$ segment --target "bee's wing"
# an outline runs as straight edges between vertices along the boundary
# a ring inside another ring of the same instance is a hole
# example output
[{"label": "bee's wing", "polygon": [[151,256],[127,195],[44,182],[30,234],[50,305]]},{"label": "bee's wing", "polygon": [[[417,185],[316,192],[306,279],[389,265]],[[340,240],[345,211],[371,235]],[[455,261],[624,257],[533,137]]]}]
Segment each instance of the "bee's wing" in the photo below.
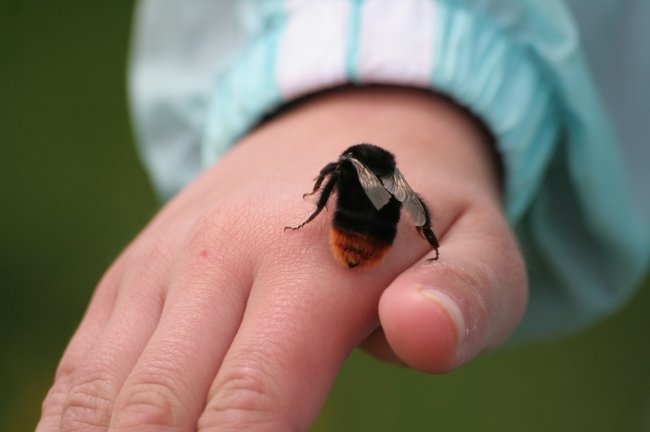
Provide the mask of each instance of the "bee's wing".
[{"label": "bee's wing", "polygon": [[375,174],[362,163],[355,158],[349,157],[348,159],[356,169],[359,181],[366,194],[376,209],[379,210],[385,206],[389,202],[391,195],[386,189],[384,185]]},{"label": "bee's wing", "polygon": [[425,215],[425,210],[417,194],[415,193],[397,168],[395,168],[393,175],[382,178],[383,185],[398,201],[402,202],[404,208],[409,215],[412,222],[415,226],[423,226],[426,220]]}]

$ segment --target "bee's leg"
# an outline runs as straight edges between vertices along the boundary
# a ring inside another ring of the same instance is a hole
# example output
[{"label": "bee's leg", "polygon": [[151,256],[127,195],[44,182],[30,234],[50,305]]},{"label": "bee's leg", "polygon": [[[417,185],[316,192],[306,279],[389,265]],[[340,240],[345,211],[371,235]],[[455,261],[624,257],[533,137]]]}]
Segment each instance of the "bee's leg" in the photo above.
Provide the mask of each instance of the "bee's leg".
[{"label": "bee's leg", "polygon": [[338,162],[333,162],[328,164],[320,171],[319,176],[315,179],[315,183],[312,192],[304,194],[303,198],[310,196],[316,193],[319,189],[322,183],[326,177],[334,172],[338,166]]},{"label": "bee's leg", "polygon": [[435,256],[426,260],[427,262],[431,262],[437,260],[439,256],[439,242],[435,234],[431,228],[431,220],[430,213],[428,207],[418,195],[418,198],[424,210],[425,221],[422,226],[417,226],[416,228],[419,234],[428,241],[428,242],[433,248],[435,252]]},{"label": "bee's leg", "polygon": [[435,252],[435,256],[426,260],[428,262],[434,261],[438,259],[439,255],[439,243],[437,238],[434,232],[433,232],[429,223],[421,227],[416,227],[418,231],[429,243],[433,248]]},{"label": "bee's leg", "polygon": [[283,229],[287,230],[288,229],[295,230],[299,229],[313,220],[322,210],[326,205],[329,198],[336,184],[337,179],[337,175],[332,175],[324,186],[318,201],[317,206],[314,212],[310,215],[306,221],[295,227],[290,227],[288,226]]}]

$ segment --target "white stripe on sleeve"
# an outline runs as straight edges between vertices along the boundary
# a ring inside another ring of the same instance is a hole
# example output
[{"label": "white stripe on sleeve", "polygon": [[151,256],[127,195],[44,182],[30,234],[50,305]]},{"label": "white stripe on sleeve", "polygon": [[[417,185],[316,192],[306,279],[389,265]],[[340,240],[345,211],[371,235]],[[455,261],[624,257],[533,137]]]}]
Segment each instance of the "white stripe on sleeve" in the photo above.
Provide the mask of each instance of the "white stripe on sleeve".
[{"label": "white stripe on sleeve", "polygon": [[350,6],[348,1],[319,2],[302,0],[286,0],[285,5],[289,18],[280,44],[276,69],[277,82],[282,99],[289,100],[304,94],[340,84],[346,81],[346,56]]},{"label": "white stripe on sleeve", "polygon": [[427,0],[369,0],[364,3],[361,14],[359,59],[356,68],[360,81],[368,83],[377,82],[388,82],[429,88],[431,81],[431,73],[434,44],[434,2]]}]

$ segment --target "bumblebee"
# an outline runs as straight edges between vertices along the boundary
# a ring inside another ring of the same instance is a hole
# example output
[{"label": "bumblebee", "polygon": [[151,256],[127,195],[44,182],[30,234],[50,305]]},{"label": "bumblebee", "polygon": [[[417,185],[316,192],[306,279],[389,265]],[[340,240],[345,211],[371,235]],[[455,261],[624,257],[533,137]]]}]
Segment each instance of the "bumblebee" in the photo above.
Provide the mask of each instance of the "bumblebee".
[{"label": "bumblebee", "polygon": [[329,235],[331,250],[335,258],[348,268],[373,266],[379,263],[385,255],[395,239],[402,205],[406,211],[419,234],[431,245],[436,255],[426,261],[438,260],[439,242],[431,227],[431,219],[429,210],[424,202],[411,188],[397,167],[394,155],[380,147],[370,144],[357,144],[346,149],[336,162],[329,163],[322,168],[310,193],[304,194],[303,198],[321,191],[315,211],[301,225],[284,229],[298,230],[313,220],[326,205],[332,192],[336,191],[336,207]]}]

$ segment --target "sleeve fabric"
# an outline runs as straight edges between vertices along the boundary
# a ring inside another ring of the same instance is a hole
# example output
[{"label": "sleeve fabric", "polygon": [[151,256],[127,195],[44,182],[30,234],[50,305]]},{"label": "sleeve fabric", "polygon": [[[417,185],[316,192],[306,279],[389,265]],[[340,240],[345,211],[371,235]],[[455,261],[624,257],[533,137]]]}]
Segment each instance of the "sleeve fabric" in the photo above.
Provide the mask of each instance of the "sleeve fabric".
[{"label": "sleeve fabric", "polygon": [[505,211],[518,236],[530,272],[531,302],[516,336],[530,339],[575,330],[610,312],[626,300],[644,272],[650,252],[649,228],[633,209],[615,137],[585,63],[577,30],[566,6],[559,0],[252,0],[244,1],[142,0],[138,10],[131,71],[131,90],[135,123],[143,157],[162,196],[169,197],[222,155],[231,145],[267,115],[291,100],[328,88],[352,84],[389,84],[422,88],[446,94],[481,118],[493,133],[505,168]]}]

